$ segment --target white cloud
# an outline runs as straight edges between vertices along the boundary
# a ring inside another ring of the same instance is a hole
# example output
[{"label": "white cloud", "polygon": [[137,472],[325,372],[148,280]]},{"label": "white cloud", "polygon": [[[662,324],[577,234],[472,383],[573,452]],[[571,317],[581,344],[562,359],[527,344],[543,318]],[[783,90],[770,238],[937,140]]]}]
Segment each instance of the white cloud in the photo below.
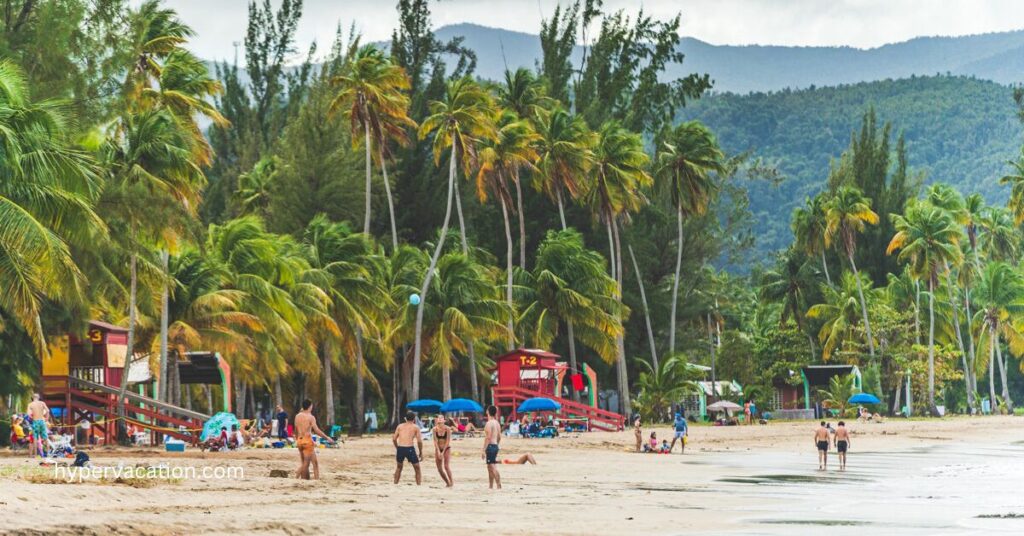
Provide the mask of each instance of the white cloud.
[{"label": "white cloud", "polygon": [[[774,0],[604,0],[606,10],[624,9],[634,14],[640,7],[657,18],[668,18],[681,11],[683,16],[682,33],[716,44],[845,45],[866,48],[926,35],[964,35],[1024,28],[1024,2],[1015,0]],[[387,40],[398,21],[394,0],[306,0],[297,38],[299,47],[303,51],[314,38],[324,47],[330,42],[339,23],[346,28],[354,22],[367,40]],[[190,46],[205,58],[229,59],[233,53],[233,43],[243,41],[247,17],[248,0],[167,0],[167,4],[175,9],[199,33]],[[432,4],[434,26],[465,22],[536,33],[542,18],[550,15],[558,3],[567,4],[566,0],[439,0]]]}]

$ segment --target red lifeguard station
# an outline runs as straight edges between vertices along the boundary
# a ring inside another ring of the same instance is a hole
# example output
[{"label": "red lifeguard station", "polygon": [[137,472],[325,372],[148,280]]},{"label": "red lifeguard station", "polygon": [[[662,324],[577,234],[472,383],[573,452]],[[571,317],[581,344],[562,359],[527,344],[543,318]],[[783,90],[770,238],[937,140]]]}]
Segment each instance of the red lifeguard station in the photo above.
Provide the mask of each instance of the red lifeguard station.
[{"label": "red lifeguard station", "polygon": [[[560,403],[563,408],[556,415],[561,419],[585,422],[588,430],[618,431],[623,429],[625,418],[619,414],[598,408],[596,404],[597,374],[584,364],[581,371],[571,371],[566,363],[559,361],[559,355],[543,350],[521,348],[494,358],[495,366],[492,370],[497,375],[492,391],[492,399],[503,415],[508,415],[513,419],[518,418],[517,409],[524,400],[537,397],[550,398]],[[577,373],[582,376],[587,403],[578,403],[562,397],[565,378]]]},{"label": "red lifeguard station", "polygon": [[[127,361],[127,329],[100,321],[89,321],[89,328],[84,337],[77,333],[50,339],[49,354],[42,362],[42,397],[59,418],[58,425],[68,433],[85,419],[93,423],[93,433],[102,436],[104,442],[110,442],[123,427],[114,425],[119,416],[117,400]],[[125,408],[131,424],[139,429],[152,431],[153,442],[165,435],[195,442],[199,434],[188,432],[201,427],[210,416],[159,401],[128,390],[125,399]],[[140,359],[132,363],[130,375],[134,377],[137,369],[148,368],[148,359]],[[225,390],[225,399],[229,398]]]}]

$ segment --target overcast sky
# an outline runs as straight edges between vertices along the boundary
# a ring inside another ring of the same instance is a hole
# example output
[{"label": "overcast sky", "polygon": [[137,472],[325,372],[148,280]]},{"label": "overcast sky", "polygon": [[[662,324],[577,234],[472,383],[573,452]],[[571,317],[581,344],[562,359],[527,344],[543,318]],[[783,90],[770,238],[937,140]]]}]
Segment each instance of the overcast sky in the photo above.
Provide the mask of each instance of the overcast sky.
[{"label": "overcast sky", "polygon": [[[683,16],[682,33],[715,44],[845,45],[870,48],[919,36],[975,34],[1024,28],[1024,1],[1018,0],[648,0],[642,1],[604,0],[606,11],[621,9],[634,12],[641,7],[658,18],[668,18],[681,11]],[[397,23],[395,0],[306,0],[297,38],[300,48],[305,49],[314,38],[324,47],[331,41],[339,21],[346,28],[354,22],[366,41],[387,39]],[[246,25],[248,0],[166,0],[198,32],[189,46],[202,57],[209,59],[229,59],[233,53],[233,43],[242,41]],[[466,22],[533,33],[537,32],[541,19],[550,15],[555,6],[569,0],[439,0],[432,5],[434,26]]]}]

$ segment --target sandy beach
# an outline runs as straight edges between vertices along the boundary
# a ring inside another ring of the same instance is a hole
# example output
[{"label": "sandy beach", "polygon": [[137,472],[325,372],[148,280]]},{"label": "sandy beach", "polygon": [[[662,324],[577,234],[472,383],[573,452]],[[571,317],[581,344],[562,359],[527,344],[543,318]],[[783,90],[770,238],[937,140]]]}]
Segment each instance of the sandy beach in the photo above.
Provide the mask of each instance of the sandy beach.
[{"label": "sandy beach", "polygon": [[[1010,417],[851,423],[853,435],[848,472],[818,471],[811,436],[815,423],[782,423],[745,427],[693,427],[686,455],[632,454],[632,433],[589,433],[551,439],[504,439],[501,458],[533,453],[539,465],[502,465],[503,490],[488,490],[479,437],[455,441],[453,463],[455,489],[445,490],[430,456],[424,465],[424,484],[417,488],[408,465],[400,485],[390,483],[395,461],[389,435],[349,439],[338,449],[321,449],[322,481],[307,482],[269,476],[272,470],[294,471],[297,451],[252,449],[229,453],[167,453],[157,449],[96,449],[90,452],[95,466],[242,467],[245,476],[225,479],[207,478],[114,482],[54,483],[53,471],[7,451],[0,459],[0,509],[6,513],[2,530],[14,534],[189,534],[200,532],[231,534],[472,534],[484,529],[493,534],[804,534],[827,528],[831,533],[856,533],[872,525],[887,526],[891,534],[966,534],[984,523],[988,532],[1024,532],[1024,514],[1024,504],[1012,488],[1024,449],[1022,420]],[[984,487],[975,507],[964,500],[973,484]],[[1004,497],[985,480],[1009,483]],[[659,437],[670,437],[668,428],[656,428]],[[969,483],[959,471],[976,471]],[[944,498],[958,507],[942,508]],[[945,479],[959,482],[951,490]]]}]

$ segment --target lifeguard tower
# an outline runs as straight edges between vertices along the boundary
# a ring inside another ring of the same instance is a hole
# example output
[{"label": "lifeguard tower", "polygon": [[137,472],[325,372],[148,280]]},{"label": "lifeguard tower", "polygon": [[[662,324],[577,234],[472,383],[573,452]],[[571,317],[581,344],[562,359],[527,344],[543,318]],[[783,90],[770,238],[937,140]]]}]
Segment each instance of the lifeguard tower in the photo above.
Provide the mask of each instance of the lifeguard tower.
[{"label": "lifeguard tower", "polygon": [[[42,396],[57,418],[56,424],[68,434],[85,419],[93,424],[93,432],[105,442],[111,443],[125,427],[116,425],[119,415],[117,400],[127,361],[127,329],[100,321],[90,321],[85,335],[70,334],[52,339],[49,344],[49,355],[42,361]],[[126,420],[136,428],[152,431],[152,442],[156,442],[165,435],[193,442],[198,441],[198,435],[190,431],[199,429],[211,416],[162,402],[129,390],[125,397]],[[137,377],[139,366],[148,369],[148,359],[133,361],[129,376]],[[140,381],[137,385],[141,387],[146,381]]]},{"label": "lifeguard tower", "polygon": [[[491,370],[495,375],[492,391],[492,400],[502,413],[513,419],[518,418],[517,409],[524,400],[537,397],[550,398],[560,403],[562,408],[558,415],[561,419],[578,420],[586,424],[587,430],[602,430],[617,431],[623,429],[625,418],[619,414],[598,408],[596,404],[597,374],[584,364],[581,371],[571,371],[566,363],[559,361],[559,355],[543,350],[521,348],[495,358],[495,367]],[[566,379],[578,374],[575,380],[587,402],[577,403],[568,398]]]}]

